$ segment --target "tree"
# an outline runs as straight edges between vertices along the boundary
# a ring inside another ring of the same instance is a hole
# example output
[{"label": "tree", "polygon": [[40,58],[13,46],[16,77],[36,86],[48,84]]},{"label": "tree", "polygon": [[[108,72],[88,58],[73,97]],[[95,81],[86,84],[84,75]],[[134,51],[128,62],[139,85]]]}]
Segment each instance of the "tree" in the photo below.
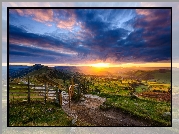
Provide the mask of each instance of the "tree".
[{"label": "tree", "polygon": [[136,96],[134,95],[135,91],[135,88],[139,85],[135,82],[131,82],[133,83],[129,83],[129,87],[131,91],[130,90],[130,95],[132,96]]}]

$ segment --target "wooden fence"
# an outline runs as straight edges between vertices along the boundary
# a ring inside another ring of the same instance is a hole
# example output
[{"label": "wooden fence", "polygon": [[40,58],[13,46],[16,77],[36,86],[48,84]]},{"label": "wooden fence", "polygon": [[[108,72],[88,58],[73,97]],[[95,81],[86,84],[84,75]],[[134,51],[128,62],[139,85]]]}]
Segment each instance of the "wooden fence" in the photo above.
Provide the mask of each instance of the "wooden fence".
[{"label": "wooden fence", "polygon": [[[22,98],[27,99],[28,103],[32,100],[30,99],[43,99],[45,103],[49,100],[54,100],[60,104],[61,107],[62,105],[62,98],[61,89],[60,92],[58,88],[61,88],[60,84],[59,87],[55,89],[55,87],[48,86],[46,83],[43,85],[38,85],[30,84],[29,80],[29,76],[27,84],[19,83],[9,83],[9,99],[20,99]],[[72,81],[72,86],[71,84],[68,90],[69,102],[69,107],[70,109],[71,98],[73,97],[74,93],[74,87],[73,78]],[[78,93],[77,91],[78,96],[78,100],[79,100],[81,92],[81,91],[78,87]]]},{"label": "wooden fence", "polygon": [[14,99],[12,100],[16,99],[23,98],[29,102],[32,100],[30,99],[40,99],[44,100],[45,104],[47,102],[45,101],[58,100],[60,104],[61,100],[61,93],[57,90],[59,89],[55,89],[55,87],[49,87],[47,84],[43,85],[35,85],[29,84],[29,81],[28,84],[13,83],[9,83],[9,99]]}]

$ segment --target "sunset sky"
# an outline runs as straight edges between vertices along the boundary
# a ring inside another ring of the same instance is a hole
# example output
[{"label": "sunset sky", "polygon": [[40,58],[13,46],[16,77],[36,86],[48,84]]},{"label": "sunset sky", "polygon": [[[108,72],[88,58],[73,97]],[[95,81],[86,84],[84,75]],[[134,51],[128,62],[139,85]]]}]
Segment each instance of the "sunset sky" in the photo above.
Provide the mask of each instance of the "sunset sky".
[{"label": "sunset sky", "polygon": [[9,9],[9,62],[12,64],[33,64],[38,63],[52,65],[93,65],[97,63],[110,65],[113,66],[124,64],[129,65],[137,64],[149,66],[171,66],[171,9]]}]

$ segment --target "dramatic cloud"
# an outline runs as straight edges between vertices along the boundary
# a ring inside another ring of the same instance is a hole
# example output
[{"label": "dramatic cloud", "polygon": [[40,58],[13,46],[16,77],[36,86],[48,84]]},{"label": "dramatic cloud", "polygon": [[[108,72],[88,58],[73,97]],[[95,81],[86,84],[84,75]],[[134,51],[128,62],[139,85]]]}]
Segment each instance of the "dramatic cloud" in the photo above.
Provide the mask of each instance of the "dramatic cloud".
[{"label": "dramatic cloud", "polygon": [[46,59],[46,63],[89,63],[92,61],[110,61],[115,63],[134,62],[155,62],[166,61],[170,62],[171,58],[171,9],[10,9],[9,15],[10,19],[9,26],[9,38],[10,62],[24,62],[24,58],[31,57],[29,58],[29,63],[38,62],[40,63],[45,61],[43,57]]},{"label": "dramatic cloud", "polygon": [[49,9],[48,10],[44,9],[10,9],[10,12],[14,12],[21,16],[33,17],[32,18],[33,20],[41,22],[52,22],[53,20],[53,11]]}]

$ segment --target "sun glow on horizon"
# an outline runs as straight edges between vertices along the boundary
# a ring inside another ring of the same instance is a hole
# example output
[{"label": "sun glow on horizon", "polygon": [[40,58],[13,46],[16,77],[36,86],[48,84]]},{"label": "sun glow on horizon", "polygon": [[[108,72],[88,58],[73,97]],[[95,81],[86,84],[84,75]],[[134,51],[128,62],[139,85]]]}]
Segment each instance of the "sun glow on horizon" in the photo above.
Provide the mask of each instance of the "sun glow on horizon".
[{"label": "sun glow on horizon", "polygon": [[[80,66],[78,67],[82,66],[86,66],[98,68],[103,68],[118,67],[171,67],[171,63],[126,63],[120,64],[108,63],[98,62],[100,63],[86,64],[64,64],[66,63],[60,64],[50,64],[46,63],[46,64],[41,63],[43,64],[39,63],[40,64],[46,66],[52,67],[59,66]],[[9,65],[21,65],[32,66],[36,63],[9,63]],[[176,67],[179,68],[179,63],[172,63],[172,67]],[[2,63],[2,66],[7,66],[7,63]]]},{"label": "sun glow on horizon", "polygon": [[91,64],[92,67],[103,68],[110,67],[109,64],[110,63],[97,63],[95,64]]}]

